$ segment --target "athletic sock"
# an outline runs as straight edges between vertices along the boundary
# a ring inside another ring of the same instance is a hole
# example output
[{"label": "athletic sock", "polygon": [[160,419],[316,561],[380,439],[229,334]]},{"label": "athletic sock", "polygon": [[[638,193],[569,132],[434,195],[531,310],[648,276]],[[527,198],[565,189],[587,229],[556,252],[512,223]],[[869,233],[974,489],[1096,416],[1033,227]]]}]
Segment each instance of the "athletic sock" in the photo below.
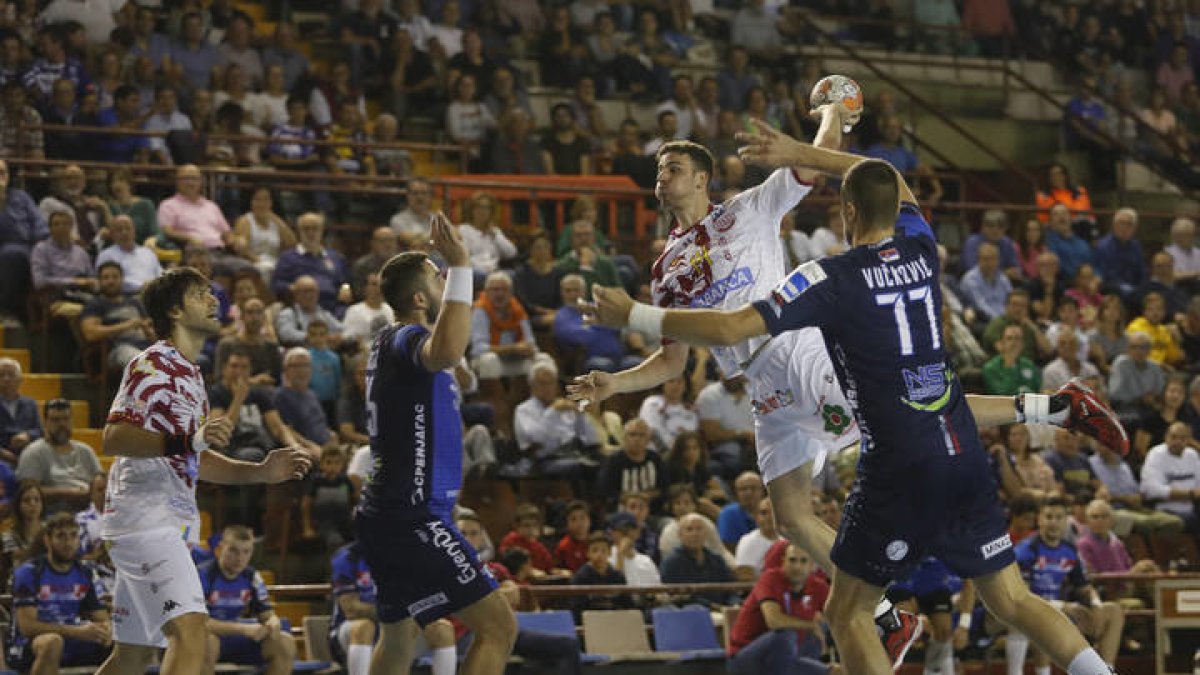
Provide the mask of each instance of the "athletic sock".
[{"label": "athletic sock", "polygon": [[936,641],[931,639],[928,643],[926,649],[924,671],[925,675],[954,675],[953,658],[953,647],[951,641]]},{"label": "athletic sock", "polygon": [[1035,671],[1035,675],[1051,675],[1051,665],[1046,665],[1044,666],[1035,666],[1034,673]]},{"label": "athletic sock", "polygon": [[1113,672],[1112,668],[1107,664],[1103,660],[1094,649],[1088,648],[1076,655],[1067,668],[1068,675],[1108,675]]},{"label": "athletic sock", "polygon": [[454,646],[448,646],[431,650],[432,665],[431,663],[431,675],[454,675],[457,667],[457,654]]},{"label": "athletic sock", "polygon": [[1021,423],[1048,424],[1062,426],[1069,417],[1070,409],[1070,397],[1064,394],[1047,395],[1043,394],[1018,394],[1014,399],[1017,421]]},{"label": "athletic sock", "polygon": [[348,675],[369,675],[370,666],[373,649],[373,645],[351,645],[347,651],[347,671]]},{"label": "athletic sock", "polygon": [[1023,634],[1012,631],[1010,631],[1007,637],[1005,648],[1007,671],[1008,675],[1022,675],[1024,671],[1024,662],[1028,650],[1029,642],[1028,638]]}]

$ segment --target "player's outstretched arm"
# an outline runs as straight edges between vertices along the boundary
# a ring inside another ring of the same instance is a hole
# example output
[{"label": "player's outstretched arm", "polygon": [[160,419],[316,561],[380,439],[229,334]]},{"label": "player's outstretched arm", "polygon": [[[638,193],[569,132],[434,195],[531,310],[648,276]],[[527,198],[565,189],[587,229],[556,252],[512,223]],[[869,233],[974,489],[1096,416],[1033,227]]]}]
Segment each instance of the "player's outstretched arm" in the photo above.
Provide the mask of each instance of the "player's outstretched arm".
[{"label": "player's outstretched arm", "polygon": [[465,354],[471,335],[471,305],[473,298],[473,278],[468,251],[457,229],[442,212],[434,216],[431,232],[434,249],[441,253],[449,266],[440,310],[430,336],[424,343],[420,355],[422,364],[427,370],[434,372],[453,367],[460,363]]},{"label": "player's outstretched arm", "polygon": [[735,310],[687,309],[660,309],[634,302],[622,289],[593,286],[593,294],[595,301],[594,313],[597,321],[601,324],[619,328],[627,325],[652,335],[657,334],[694,345],[731,345],[756,336],[768,334],[767,326],[758,311],[751,304]]},{"label": "player's outstretched arm", "polygon": [[636,367],[615,373],[595,371],[576,377],[572,383],[567,385],[568,396],[572,401],[597,404],[616,394],[642,391],[651,389],[674,377],[681,376],[686,367],[688,352],[687,344],[676,342],[662,346],[649,357]]},{"label": "player's outstretched arm", "polygon": [[216,452],[205,452],[200,455],[199,468],[199,479],[207,482],[232,485],[243,484],[279,483],[304,477],[311,468],[313,461],[312,455],[302,446],[292,446],[273,450],[263,462],[255,463],[236,460]]}]

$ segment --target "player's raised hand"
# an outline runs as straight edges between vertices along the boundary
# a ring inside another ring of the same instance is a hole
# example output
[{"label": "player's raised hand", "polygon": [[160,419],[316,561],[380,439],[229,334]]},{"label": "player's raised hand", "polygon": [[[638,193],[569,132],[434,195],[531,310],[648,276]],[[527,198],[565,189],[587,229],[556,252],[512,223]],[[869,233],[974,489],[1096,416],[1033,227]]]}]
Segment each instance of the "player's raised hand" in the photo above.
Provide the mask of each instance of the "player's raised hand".
[{"label": "player's raised hand", "polygon": [[612,374],[601,371],[592,371],[586,374],[576,377],[566,388],[569,400],[578,403],[597,405],[611,396],[615,393]]},{"label": "player's raised hand", "polygon": [[233,429],[233,423],[230,418],[222,417],[210,418],[200,431],[204,440],[211,448],[219,450],[225,448],[230,441]]},{"label": "player's raised hand", "polygon": [[470,257],[464,242],[458,230],[443,213],[439,211],[433,217],[431,225],[431,241],[434,249],[444,257],[448,265],[452,267],[470,266]]},{"label": "player's raised hand", "polygon": [[628,325],[628,320],[634,301],[622,288],[616,287],[611,288],[593,284],[592,288],[593,302],[590,308],[590,313],[594,321],[599,324],[616,328],[622,328]]},{"label": "player's raised hand", "polygon": [[802,151],[804,144],[757,119],[750,119],[754,131],[736,133],[736,140],[742,144],[738,151],[739,156],[743,161],[769,167],[791,166],[797,163],[796,158]]},{"label": "player's raised hand", "polygon": [[303,478],[312,467],[312,456],[302,447],[297,445],[273,450],[263,461],[259,466],[260,473],[260,482],[273,484]]}]

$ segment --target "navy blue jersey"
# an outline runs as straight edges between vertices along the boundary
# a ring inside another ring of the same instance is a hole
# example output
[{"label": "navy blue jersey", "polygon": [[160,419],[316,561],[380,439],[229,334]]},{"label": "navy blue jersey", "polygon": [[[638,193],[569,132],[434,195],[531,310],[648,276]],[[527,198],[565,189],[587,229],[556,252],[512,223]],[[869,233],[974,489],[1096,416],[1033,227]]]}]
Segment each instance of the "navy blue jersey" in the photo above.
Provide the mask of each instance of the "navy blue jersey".
[{"label": "navy blue jersey", "polygon": [[361,602],[373,605],[376,601],[377,589],[369,568],[356,542],[352,542],[337,550],[332,559],[331,592],[333,603],[332,617],[330,625],[330,636],[336,635],[339,628],[346,618],[338,602],[340,596],[355,592]]},{"label": "navy blue jersey", "polygon": [[214,619],[222,621],[236,621],[240,619],[256,618],[262,613],[273,608],[266,585],[258,572],[250,566],[246,568],[232,579],[225,577],[216,561],[212,560],[202,564],[198,568],[208,613]]},{"label": "navy blue jersey", "polygon": [[876,244],[857,246],[843,254],[802,264],[790,273],[768,298],[754,303],[772,335],[811,326],[820,327],[840,382],[861,429],[863,453],[860,471],[871,465],[897,467],[913,458],[913,453],[961,454],[969,438],[978,446],[976,429],[961,388],[957,385],[943,345],[940,315],[942,303],[936,242],[932,231],[914,204],[901,205],[894,236]]},{"label": "navy blue jersey", "polygon": [[[42,622],[64,625],[77,624],[84,618],[90,619],[91,612],[104,609],[97,596],[93,569],[88,563],[76,561],[66,573],[57,572],[48,562],[45,556],[40,556],[18,566],[13,575],[12,590],[14,614],[18,608],[32,606],[37,608],[37,619]],[[10,629],[10,645],[22,644],[29,639],[20,634],[15,616]]]},{"label": "navy blue jersey", "polygon": [[1088,583],[1083,567],[1075,547],[1064,540],[1054,547],[1049,546],[1039,536],[1033,535],[1016,545],[1015,552],[1017,562],[1025,579],[1033,593],[1049,600],[1069,600],[1072,593]]},{"label": "navy blue jersey", "polygon": [[448,521],[461,484],[462,468],[462,427],[457,386],[450,369],[430,373],[420,362],[420,349],[431,333],[424,325],[393,325],[381,331],[374,341],[367,368],[366,412],[374,469],[370,480],[364,489],[361,510],[367,516],[418,514],[426,510]]}]

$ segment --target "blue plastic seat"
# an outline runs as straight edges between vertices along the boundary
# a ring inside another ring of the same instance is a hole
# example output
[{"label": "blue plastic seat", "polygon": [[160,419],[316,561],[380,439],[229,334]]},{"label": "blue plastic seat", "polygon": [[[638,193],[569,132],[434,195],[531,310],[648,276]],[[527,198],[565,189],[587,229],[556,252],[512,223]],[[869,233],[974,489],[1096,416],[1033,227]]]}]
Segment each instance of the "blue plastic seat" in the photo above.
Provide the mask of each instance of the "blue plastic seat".
[{"label": "blue plastic seat", "polygon": [[678,652],[682,654],[681,660],[687,661],[717,659],[724,659],[725,651],[720,647],[710,613],[707,609],[700,607],[679,608],[655,608],[652,613],[656,652]]},{"label": "blue plastic seat", "polygon": [[[578,639],[572,613],[566,610],[555,610],[553,611],[531,612],[517,612],[516,616],[519,629],[544,633],[552,635],[570,637]],[[608,662],[609,658],[605,655],[591,654],[581,654],[583,664],[595,664]]]}]

